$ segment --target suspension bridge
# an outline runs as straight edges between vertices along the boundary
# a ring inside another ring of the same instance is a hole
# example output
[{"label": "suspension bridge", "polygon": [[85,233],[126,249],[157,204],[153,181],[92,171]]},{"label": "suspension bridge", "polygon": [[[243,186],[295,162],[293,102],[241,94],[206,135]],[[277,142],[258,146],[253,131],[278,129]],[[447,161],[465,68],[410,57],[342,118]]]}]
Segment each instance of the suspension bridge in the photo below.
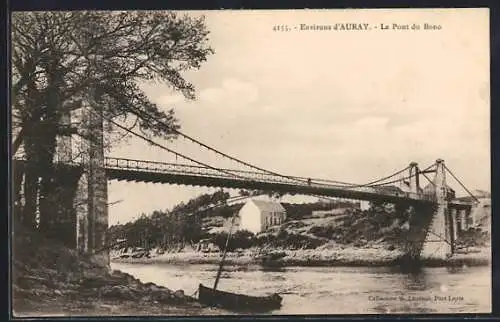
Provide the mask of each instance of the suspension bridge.
[{"label": "suspension bridge", "polygon": [[[433,255],[444,258],[454,252],[454,246],[459,218],[470,212],[476,202],[475,197],[469,190],[445,164],[444,160],[438,159],[427,167],[420,169],[418,163],[412,162],[391,174],[364,184],[343,182],[334,180],[285,175],[259,167],[218,150],[178,130],[174,130],[176,135],[233,164],[233,167],[223,167],[193,158],[166,145],[153,140],[89,109],[89,127],[99,139],[86,144],[88,158],[74,158],[72,148],[71,135],[61,135],[58,145],[58,151],[55,161],[56,167],[74,169],[78,177],[73,188],[77,194],[83,194],[87,197],[86,208],[75,215],[65,213],[60,215],[59,226],[74,233],[70,237],[70,243],[82,252],[92,253],[106,245],[106,234],[108,219],[107,181],[109,180],[243,189],[306,195],[329,198],[338,198],[390,203],[412,210],[414,214],[410,219],[410,230],[408,234],[408,254],[412,257],[419,257],[425,248],[430,248]],[[102,140],[103,134],[103,122],[108,122],[125,133],[136,137],[148,144],[175,157],[176,162],[165,162],[105,156]],[[472,202],[458,201],[450,190],[446,180],[446,175],[450,175],[467,192],[474,198]],[[14,167],[21,170],[25,162],[22,157],[16,157]],[[429,184],[423,189],[420,183],[424,178]],[[110,262],[106,253],[104,260]],[[177,162],[178,157],[184,162]],[[430,179],[429,174],[435,175]]]},{"label": "suspension bridge", "polygon": [[[362,200],[393,203],[410,202],[425,204],[433,204],[435,200],[435,195],[431,193],[405,191],[397,189],[386,189],[389,184],[397,184],[416,177],[416,173],[390,181],[390,183],[374,183],[369,185],[343,184],[330,180],[273,174],[263,172],[247,171],[223,168],[211,168],[186,164],[171,163],[123,158],[105,157],[104,166],[108,179],[113,180],[151,183],[178,184],[195,186],[218,187],[260,190],[294,194],[315,195],[325,197],[331,197],[356,200]],[[450,201],[451,206],[467,210],[470,204],[454,201]],[[404,171],[411,171],[409,166],[388,177],[391,178]],[[424,172],[435,172],[436,162]]]}]

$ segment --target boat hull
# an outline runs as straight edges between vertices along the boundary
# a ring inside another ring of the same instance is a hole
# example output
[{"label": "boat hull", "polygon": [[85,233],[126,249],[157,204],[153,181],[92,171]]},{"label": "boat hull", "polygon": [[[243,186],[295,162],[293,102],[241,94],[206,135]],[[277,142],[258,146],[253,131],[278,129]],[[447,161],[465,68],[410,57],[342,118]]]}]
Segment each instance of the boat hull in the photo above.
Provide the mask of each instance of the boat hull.
[{"label": "boat hull", "polygon": [[214,306],[236,311],[260,312],[278,309],[281,307],[282,297],[277,294],[259,297],[232,293],[213,289],[200,284],[198,295],[200,303],[210,306]]}]

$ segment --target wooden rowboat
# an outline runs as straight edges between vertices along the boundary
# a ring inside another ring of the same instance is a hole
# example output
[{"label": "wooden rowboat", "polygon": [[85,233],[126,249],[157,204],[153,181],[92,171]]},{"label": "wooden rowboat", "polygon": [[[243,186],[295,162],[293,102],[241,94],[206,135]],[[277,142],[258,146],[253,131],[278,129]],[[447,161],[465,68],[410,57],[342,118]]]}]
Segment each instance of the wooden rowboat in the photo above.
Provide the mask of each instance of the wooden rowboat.
[{"label": "wooden rowboat", "polygon": [[224,261],[227,253],[228,243],[230,239],[235,216],[232,216],[231,225],[222,257],[213,288],[206,287],[200,283],[198,291],[198,301],[202,304],[219,307],[235,311],[246,312],[267,312],[281,307],[282,297],[276,293],[272,295],[259,297],[233,293],[217,290],[217,287],[223,268]]},{"label": "wooden rowboat", "polygon": [[210,306],[214,306],[236,311],[261,312],[269,311],[281,308],[282,297],[276,293],[272,295],[259,297],[257,296],[251,296],[239,294],[216,290],[205,286],[201,284],[199,284],[198,298],[200,303]]}]

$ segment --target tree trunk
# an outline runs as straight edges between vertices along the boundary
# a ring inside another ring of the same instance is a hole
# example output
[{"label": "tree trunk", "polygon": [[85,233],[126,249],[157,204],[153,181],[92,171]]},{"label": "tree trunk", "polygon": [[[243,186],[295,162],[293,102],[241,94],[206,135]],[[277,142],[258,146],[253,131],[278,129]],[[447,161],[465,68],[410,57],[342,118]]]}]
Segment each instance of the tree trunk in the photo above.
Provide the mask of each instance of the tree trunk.
[{"label": "tree trunk", "polygon": [[[26,88],[27,92],[26,98],[24,101],[25,107],[21,109],[22,129],[19,137],[23,137],[25,157],[26,157],[26,163],[24,167],[24,185],[23,189],[24,199],[24,203],[21,221],[23,225],[30,229],[36,229],[36,214],[38,201],[39,181],[39,173],[37,166],[39,157],[37,147],[39,144],[37,136],[37,129],[39,125],[39,118],[40,114],[38,110],[40,107],[37,100],[39,95],[33,78],[27,84]],[[26,73],[29,74],[34,71],[34,64],[26,66],[27,70]]]},{"label": "tree trunk", "polygon": [[17,227],[22,221],[23,214],[22,195],[22,183],[24,175],[24,164],[21,162],[15,162],[12,170],[13,174],[13,214],[12,214],[14,223]]},{"label": "tree trunk", "polygon": [[53,159],[55,151],[56,137],[56,132],[54,128],[56,124],[53,116],[48,113],[48,118],[41,127],[43,132],[39,133],[40,141],[39,160],[40,178],[41,176],[40,189],[40,203],[39,207],[40,215],[40,231],[44,232],[47,236],[52,236],[53,234],[52,230],[55,223],[55,208],[57,204],[56,188],[55,168],[54,170]]},{"label": "tree trunk", "polygon": [[22,219],[22,224],[28,228],[32,229],[36,229],[36,221],[37,199],[37,194],[39,186],[39,181],[38,172],[32,166],[28,165],[25,170],[24,193],[25,205],[24,203]]},{"label": "tree trunk", "polygon": [[55,212],[56,198],[55,194],[56,192],[56,188],[54,182],[54,169],[46,166],[42,168],[45,170],[41,178],[40,187],[40,199],[39,203],[40,221],[40,231],[44,233],[48,237],[54,237],[53,229],[55,224]]},{"label": "tree trunk", "polygon": [[56,237],[57,227],[57,210],[60,198],[58,195],[62,189],[57,189],[55,171],[53,162],[56,149],[57,139],[57,131],[60,119],[62,104],[62,100],[60,90],[62,83],[61,75],[57,71],[58,61],[51,61],[45,68],[47,72],[46,109],[44,118],[41,122],[41,133],[37,133],[40,137],[40,168],[42,172],[41,176],[42,178],[40,186],[40,229],[49,236]]}]

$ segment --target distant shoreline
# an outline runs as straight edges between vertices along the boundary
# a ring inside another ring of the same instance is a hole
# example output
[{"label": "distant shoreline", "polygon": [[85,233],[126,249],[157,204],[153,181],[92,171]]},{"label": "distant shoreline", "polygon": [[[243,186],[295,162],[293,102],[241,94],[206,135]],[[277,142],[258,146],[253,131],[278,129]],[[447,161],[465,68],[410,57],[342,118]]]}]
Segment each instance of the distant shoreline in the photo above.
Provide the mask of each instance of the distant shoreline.
[{"label": "distant shoreline", "polygon": [[[287,256],[280,260],[263,263],[252,256],[248,254],[239,255],[235,253],[229,253],[224,262],[228,265],[238,266],[257,265],[264,267],[288,267],[295,266],[310,267],[333,266],[359,266],[363,267],[378,266],[398,266],[402,264],[400,260],[401,253],[397,252],[392,252],[378,253],[372,249],[345,249],[344,252],[307,251],[287,252]],[[180,265],[185,264],[199,265],[206,264],[219,264],[222,256],[218,253],[180,252],[174,252],[160,255],[149,258],[112,258],[110,262],[123,263],[160,264],[176,264]],[[417,263],[425,267],[447,267],[470,266],[487,266],[491,264],[489,247],[475,253],[463,254],[459,254],[447,259],[422,259]]]}]

